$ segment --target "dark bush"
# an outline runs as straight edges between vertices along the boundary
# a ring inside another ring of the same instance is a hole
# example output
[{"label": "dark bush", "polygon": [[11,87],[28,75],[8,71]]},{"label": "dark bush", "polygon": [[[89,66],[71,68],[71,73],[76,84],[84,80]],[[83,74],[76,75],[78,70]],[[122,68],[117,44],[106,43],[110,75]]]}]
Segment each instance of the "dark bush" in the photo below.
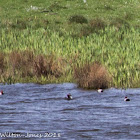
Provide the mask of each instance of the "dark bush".
[{"label": "dark bush", "polygon": [[129,28],[130,26],[128,22],[123,19],[119,18],[117,18],[113,20],[110,24],[111,26],[115,26],[117,29],[118,30],[122,28],[122,27]]},{"label": "dark bush", "polygon": [[88,23],[88,21],[84,16],[80,15],[75,15],[73,16],[72,16],[69,18],[69,22],[72,23],[78,23],[83,24],[84,23]]},{"label": "dark bush", "polygon": [[87,36],[93,33],[98,33],[99,31],[100,30],[105,28],[106,27],[106,23],[102,20],[97,18],[92,20],[89,22],[90,23],[86,25],[81,28],[80,35],[78,36],[82,37],[83,36]]},{"label": "dark bush", "polygon": [[91,27],[87,25],[88,26],[83,26],[81,29],[79,36],[80,37],[84,36],[88,36],[93,33],[95,32]]},{"label": "dark bush", "polygon": [[97,19],[92,19],[90,22],[90,27],[95,30],[97,30],[104,29],[106,25],[104,21],[102,19],[96,18]]},{"label": "dark bush", "polygon": [[28,25],[28,22],[25,20],[17,19],[16,22],[12,22],[11,27],[15,29],[22,29],[20,30],[25,29],[26,29]]}]

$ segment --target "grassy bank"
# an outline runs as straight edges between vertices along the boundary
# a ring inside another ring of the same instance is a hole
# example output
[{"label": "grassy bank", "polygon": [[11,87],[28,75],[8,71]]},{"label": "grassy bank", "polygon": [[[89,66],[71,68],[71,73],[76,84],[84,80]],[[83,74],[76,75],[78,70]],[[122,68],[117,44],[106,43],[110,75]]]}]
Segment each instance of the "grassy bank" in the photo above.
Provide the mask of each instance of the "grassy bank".
[{"label": "grassy bank", "polygon": [[82,72],[83,67],[87,67],[86,63],[91,65],[94,61],[100,63],[106,70],[110,80],[108,86],[123,87],[139,87],[140,79],[139,81],[140,73],[140,44],[139,46],[140,38],[140,16],[140,2],[131,0],[122,1],[122,0],[116,2],[106,0],[106,1],[98,1],[89,0],[86,5],[81,1],[75,0],[77,1],[68,0],[66,1],[62,0],[58,2],[53,1],[47,2],[42,0],[40,1],[35,0],[30,2],[26,0],[22,1],[15,1],[13,2],[9,0],[9,2],[1,2],[0,11],[1,22],[0,35],[1,38],[0,43],[0,82],[6,82],[10,83],[19,82],[57,83],[62,82],[77,82],[80,80],[74,77],[77,71]]}]

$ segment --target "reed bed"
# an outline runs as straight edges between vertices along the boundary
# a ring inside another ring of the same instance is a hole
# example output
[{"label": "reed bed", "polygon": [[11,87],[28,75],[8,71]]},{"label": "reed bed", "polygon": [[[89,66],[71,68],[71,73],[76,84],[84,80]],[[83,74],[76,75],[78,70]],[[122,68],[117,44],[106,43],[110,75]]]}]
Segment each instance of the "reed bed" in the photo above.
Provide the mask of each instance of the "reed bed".
[{"label": "reed bed", "polygon": [[[139,87],[140,79],[139,81],[140,73],[140,44],[139,46],[140,38],[140,22],[139,18],[140,12],[140,4],[139,0],[112,1],[108,0],[103,1],[89,0],[85,3],[82,1],[62,0],[58,2],[55,0],[48,1],[44,0],[39,1],[37,0],[32,1],[22,0],[15,0],[13,1],[7,0],[7,2],[3,1],[0,2],[0,18],[1,16],[0,26],[0,82],[7,83],[23,82],[48,83],[73,82],[77,82],[79,86],[84,76],[84,72],[88,70],[87,75],[90,79],[90,83],[86,79],[84,84],[88,83],[86,88],[97,88],[98,86],[90,84],[95,78],[101,84],[100,87],[108,87],[112,86],[117,87]],[[102,71],[99,75],[98,73],[100,70],[95,71],[94,66],[95,62],[99,64]],[[101,79],[106,79],[105,82],[99,80]],[[106,73],[108,73],[106,77],[102,76]],[[104,83],[108,82],[108,84]]]},{"label": "reed bed", "polygon": [[[1,75],[0,82],[8,82],[8,78],[15,79],[11,82],[17,82],[21,79],[25,79],[25,76],[31,83],[34,78],[40,76],[40,77],[44,78],[43,83],[48,82],[48,75],[53,75],[55,79],[62,79],[59,81],[64,82],[70,79],[69,83],[75,81],[74,76],[74,67],[82,67],[84,64],[89,63],[98,62],[105,66],[111,76],[112,82],[110,86],[121,87],[136,87],[140,86],[139,84],[140,70],[140,46],[139,44],[140,40],[139,33],[140,35],[140,30],[132,27],[128,28],[123,27],[119,30],[114,26],[106,26],[105,28],[98,31],[99,32],[92,33],[86,37],[73,37],[74,31],[67,32],[61,28],[61,33],[65,34],[65,36],[61,35],[59,31],[52,32],[52,30],[48,28],[40,28],[36,30],[28,29],[21,30],[13,29],[1,29],[0,36],[1,37],[0,44],[0,62],[1,66],[0,69]],[[42,67],[46,67],[47,63],[50,61],[51,65],[55,67],[53,72],[39,72],[40,65],[38,63],[42,61]],[[29,75],[17,72],[25,69],[33,63],[36,64],[36,67],[28,68],[30,74]],[[28,61],[30,55],[31,64],[27,63],[26,67],[21,67]],[[63,65],[59,65],[58,60],[62,60]],[[16,55],[12,53],[18,51],[20,56]],[[53,58],[48,56],[54,56],[53,60],[51,60],[49,60]],[[30,73],[36,72],[37,73],[34,75]],[[25,52],[26,50],[30,50],[31,52]],[[27,59],[23,61],[23,56]],[[11,75],[11,64],[12,64],[12,73]],[[41,55],[44,56],[41,61]],[[47,79],[44,73],[47,73]],[[11,62],[12,59],[15,62]],[[20,53],[24,52],[24,54]],[[13,59],[19,60],[17,61]],[[58,71],[56,70],[58,67]]]},{"label": "reed bed", "polygon": [[111,83],[111,79],[109,74],[105,67],[99,63],[97,62],[96,62],[89,64],[87,63],[82,66],[78,67],[77,66],[74,70],[74,76],[77,81],[79,87],[91,89],[104,89],[109,87]]}]

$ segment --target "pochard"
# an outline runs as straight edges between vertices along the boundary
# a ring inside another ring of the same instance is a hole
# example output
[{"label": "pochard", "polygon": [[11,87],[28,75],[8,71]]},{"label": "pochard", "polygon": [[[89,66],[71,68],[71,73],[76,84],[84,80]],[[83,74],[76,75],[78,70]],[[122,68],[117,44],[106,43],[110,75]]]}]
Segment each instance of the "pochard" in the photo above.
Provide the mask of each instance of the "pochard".
[{"label": "pochard", "polygon": [[124,101],[130,101],[130,99],[126,96],[125,95]]},{"label": "pochard", "polygon": [[98,89],[97,92],[101,93],[102,91],[103,93],[103,89]]},{"label": "pochard", "polygon": [[69,92],[69,95],[68,93],[66,99],[69,100],[73,99],[72,98],[72,96]]}]

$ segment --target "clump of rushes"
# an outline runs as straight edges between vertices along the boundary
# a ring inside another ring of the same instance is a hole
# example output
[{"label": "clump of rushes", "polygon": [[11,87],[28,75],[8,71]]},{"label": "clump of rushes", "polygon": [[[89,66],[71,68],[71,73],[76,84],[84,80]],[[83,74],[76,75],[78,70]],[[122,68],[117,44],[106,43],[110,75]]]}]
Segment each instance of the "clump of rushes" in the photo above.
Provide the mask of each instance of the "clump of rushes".
[{"label": "clump of rushes", "polygon": [[4,60],[5,60],[4,54],[0,52],[0,74],[2,74],[5,66],[5,64]]},{"label": "clump of rushes", "polygon": [[18,19],[14,25],[13,24],[13,28],[24,29],[26,29],[28,24],[29,23],[25,20]]},{"label": "clump of rushes", "polygon": [[104,29],[105,29],[106,25],[106,24],[102,19],[96,18],[97,19],[93,19],[88,23],[90,24],[86,24],[88,25],[82,27],[80,33],[80,37],[85,36],[87,36],[93,33],[97,33],[99,30]]},{"label": "clump of rushes", "polygon": [[80,87],[90,89],[95,89],[102,88],[104,89],[109,87],[111,78],[110,77],[108,72],[106,68],[99,63],[97,62],[95,62],[91,64],[86,64],[81,67],[79,67],[75,68],[74,73],[74,77],[75,77],[77,82],[79,86]]},{"label": "clump of rushes", "polygon": [[37,76],[41,76],[42,75],[47,77],[51,75],[52,76],[56,77],[57,78],[61,76],[62,76],[63,72],[62,74],[62,68],[59,64],[58,61],[56,61],[54,56],[53,55],[47,56],[42,55],[39,55],[35,58],[34,63],[34,67],[35,73]]},{"label": "clump of rushes", "polygon": [[99,18],[95,18],[97,19],[93,19],[90,21],[90,25],[92,29],[97,30],[104,29],[106,26],[105,22],[101,19]]},{"label": "clump of rushes", "polygon": [[[34,77],[39,78],[44,77],[45,80],[46,78],[46,82],[50,77],[58,79],[59,78],[64,75],[65,71],[65,64],[63,59],[61,58],[57,58],[52,54],[48,55],[36,54],[32,51],[28,50],[21,51],[13,50],[13,51],[7,54],[6,55],[5,57],[3,53],[0,53],[0,73],[1,75],[0,80],[3,82],[12,83],[17,80],[28,78],[29,79],[36,78]],[[9,82],[9,78],[10,76],[10,80]],[[6,62],[5,60],[6,57]]]},{"label": "clump of rushes", "polygon": [[15,51],[11,52],[9,55],[9,61],[11,65],[12,69],[13,75],[21,75],[21,77],[32,76],[33,76],[33,67],[34,55],[32,51],[26,50],[24,51],[19,51],[21,52]]},{"label": "clump of rushes", "polygon": [[62,67],[59,62],[55,59],[54,55],[47,55],[49,56],[43,55],[39,55],[35,56],[33,52],[28,50],[24,50],[26,51],[17,52],[19,51],[14,51],[9,54],[9,61],[11,64],[13,75],[17,75],[17,74],[21,76],[22,77],[31,76],[29,77],[35,76],[39,77],[40,76],[44,76],[46,77],[50,75],[56,77],[60,77],[62,74]]},{"label": "clump of rushes", "polygon": [[78,23],[83,24],[84,23],[88,23],[88,21],[84,16],[80,15],[74,15],[70,17],[69,20],[70,23]]},{"label": "clump of rushes", "polygon": [[110,24],[111,26],[115,26],[117,31],[121,29],[122,28],[129,28],[130,26],[128,22],[123,19],[119,18],[117,18],[113,20]]}]

